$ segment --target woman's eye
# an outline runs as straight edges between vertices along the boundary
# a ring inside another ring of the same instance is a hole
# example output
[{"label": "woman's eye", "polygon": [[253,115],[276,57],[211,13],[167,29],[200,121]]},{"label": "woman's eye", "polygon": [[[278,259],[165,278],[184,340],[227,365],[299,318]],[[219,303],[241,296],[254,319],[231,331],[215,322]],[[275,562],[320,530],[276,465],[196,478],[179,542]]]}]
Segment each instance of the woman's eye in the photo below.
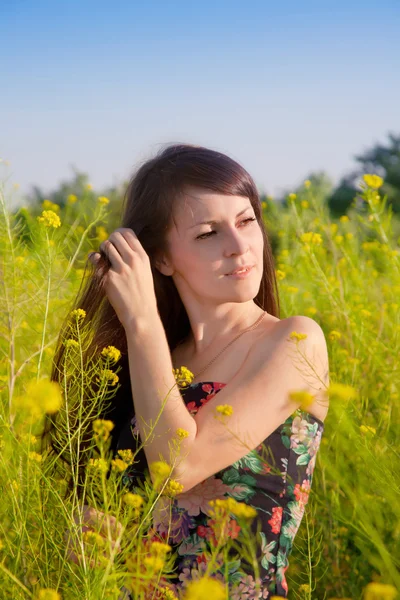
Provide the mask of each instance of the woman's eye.
[{"label": "woman's eye", "polygon": [[[216,233],[215,231],[211,231],[196,237],[198,238],[195,239],[205,239],[209,236],[214,233]],[[251,218],[248,218],[242,221],[241,223],[247,223],[253,221],[257,220],[256,219],[255,217]]]}]

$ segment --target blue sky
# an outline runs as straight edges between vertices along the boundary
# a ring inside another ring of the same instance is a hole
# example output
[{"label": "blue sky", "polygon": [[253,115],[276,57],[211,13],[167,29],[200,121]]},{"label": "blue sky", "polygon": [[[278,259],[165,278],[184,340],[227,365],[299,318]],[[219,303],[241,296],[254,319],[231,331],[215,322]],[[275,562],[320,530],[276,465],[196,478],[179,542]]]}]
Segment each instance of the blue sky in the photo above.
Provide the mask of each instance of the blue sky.
[{"label": "blue sky", "polygon": [[59,182],[73,177],[72,165],[87,173],[96,190],[127,179],[139,164],[168,142],[186,142],[205,145],[231,155],[251,173],[261,191],[274,195],[292,190],[313,171],[325,170],[335,182],[355,166],[353,157],[378,142],[385,143],[388,132],[400,133],[400,0],[328,1],[212,0],[163,0],[75,1],[14,0],[0,3],[1,96],[0,100],[0,178],[20,185],[17,195],[29,191],[34,183],[49,193]]}]

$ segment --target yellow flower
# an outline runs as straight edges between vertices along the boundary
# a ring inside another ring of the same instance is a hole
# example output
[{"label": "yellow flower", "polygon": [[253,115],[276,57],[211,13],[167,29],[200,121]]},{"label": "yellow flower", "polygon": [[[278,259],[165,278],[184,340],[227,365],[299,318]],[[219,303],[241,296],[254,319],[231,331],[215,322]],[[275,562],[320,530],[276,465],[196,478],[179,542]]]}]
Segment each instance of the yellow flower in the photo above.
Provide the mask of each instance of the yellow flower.
[{"label": "yellow flower", "polygon": [[360,427],[360,432],[363,434],[370,434],[375,435],[376,433],[376,429],[370,426],[362,425]]},{"label": "yellow flower", "polygon": [[217,405],[216,407],[216,411],[221,414],[225,416],[231,416],[233,413],[233,408],[232,406],[227,404],[222,404],[224,405]]},{"label": "yellow flower", "polygon": [[211,506],[210,515],[214,518],[219,518],[223,517],[226,513],[230,514],[231,513],[236,517],[244,519],[252,519],[257,516],[257,511],[251,506],[245,503],[236,501],[233,497],[229,497],[225,499],[220,499],[210,500],[209,502],[210,508]]},{"label": "yellow flower", "polygon": [[99,196],[98,198],[98,202],[103,205],[105,205],[109,204],[109,199],[107,197],[103,196]]},{"label": "yellow flower", "polygon": [[297,198],[297,194],[295,193],[290,193],[288,196],[289,200],[293,201]]},{"label": "yellow flower", "polygon": [[111,370],[109,369],[104,369],[100,371],[101,379],[97,378],[98,383],[99,382],[103,379],[107,382],[105,383],[110,383],[110,385],[115,385],[118,383],[119,379],[118,375]]},{"label": "yellow flower", "polygon": [[334,237],[334,241],[339,245],[343,243],[344,237],[342,235],[338,235]]},{"label": "yellow flower", "polygon": [[97,227],[96,228],[96,235],[98,239],[100,242],[105,241],[108,237],[108,233],[104,226],[99,226]]},{"label": "yellow flower", "polygon": [[178,599],[173,592],[173,591],[167,588],[161,588],[160,591],[162,594],[162,596],[163,600],[178,600]]},{"label": "yellow flower", "polygon": [[184,366],[181,367],[177,369],[173,369],[173,373],[176,381],[178,385],[178,387],[185,387],[192,382],[194,378],[194,374],[188,369]]},{"label": "yellow flower", "polygon": [[61,408],[62,400],[61,389],[58,382],[54,382],[44,379],[37,381],[34,379],[27,384],[25,392],[23,395],[15,397],[14,402],[15,406],[27,411],[33,417],[39,417],[42,413],[52,414],[56,413]]},{"label": "yellow flower", "polygon": [[394,600],[397,596],[397,592],[394,586],[386,584],[376,582],[372,582],[367,585],[364,591],[364,600]]},{"label": "yellow flower", "polygon": [[96,470],[100,472],[104,472],[104,473],[108,471],[108,465],[105,459],[101,458],[90,458],[88,464],[88,468],[92,470]]},{"label": "yellow flower", "polygon": [[93,185],[89,183],[87,184],[85,185],[87,186],[85,186],[87,190],[91,190],[93,189]]},{"label": "yellow flower", "polygon": [[44,201],[43,199],[42,205],[43,209],[47,210],[51,210],[55,212],[59,212],[60,208],[61,207],[57,204],[47,199],[45,199]]},{"label": "yellow flower", "polygon": [[184,486],[176,480],[170,479],[166,485],[163,491],[163,495],[165,495],[173,497],[177,495],[178,494],[182,493]]},{"label": "yellow flower", "polygon": [[176,431],[176,434],[179,439],[183,439],[189,436],[189,432],[186,430],[182,428],[178,428]]},{"label": "yellow flower", "polygon": [[353,237],[353,233],[349,232],[345,234],[346,239],[353,239],[354,235]]},{"label": "yellow flower", "polygon": [[288,286],[287,289],[288,292],[294,294],[298,292],[299,290],[300,289],[294,286]]},{"label": "yellow flower", "polygon": [[72,348],[79,349],[80,346],[79,345],[78,341],[75,340],[71,338],[70,338],[66,340],[65,340],[64,344],[66,348]]},{"label": "yellow flower", "polygon": [[54,211],[50,210],[44,210],[41,215],[41,216],[36,217],[39,222],[44,224],[44,226],[48,227],[52,227],[56,228],[60,226],[61,222],[60,218]]},{"label": "yellow flower", "polygon": [[300,237],[300,240],[306,244],[311,244],[318,245],[322,244],[322,238],[320,234],[319,233],[311,232],[305,232],[307,233],[303,233]]},{"label": "yellow flower", "polygon": [[38,596],[38,600],[62,600],[61,596],[56,590],[49,588],[45,589],[41,589],[39,592]]},{"label": "yellow flower", "polygon": [[275,271],[276,276],[277,280],[281,280],[285,278],[286,277],[286,273],[283,271],[278,269],[278,270]]},{"label": "yellow flower", "polygon": [[110,433],[114,427],[114,423],[111,420],[95,419],[93,423],[93,429],[94,433],[97,437],[103,439],[105,442],[109,437]]},{"label": "yellow flower", "polygon": [[262,208],[265,209],[267,208],[267,203],[264,201],[262,201],[261,204]]},{"label": "yellow flower", "polygon": [[71,311],[71,315],[72,319],[74,319],[78,322],[82,320],[86,317],[86,311],[83,309],[79,308]]},{"label": "yellow flower", "polygon": [[164,566],[164,562],[165,562],[163,558],[158,556],[147,556],[149,557],[145,557],[143,561],[146,566],[150,569],[156,571],[160,571]]},{"label": "yellow flower", "polygon": [[341,223],[349,222],[349,217],[346,215],[342,215],[339,219]]},{"label": "yellow flower", "polygon": [[333,341],[341,338],[342,337],[340,332],[336,331],[337,330],[333,330],[328,334],[329,339]]},{"label": "yellow flower", "polygon": [[190,581],[183,596],[183,600],[204,600],[210,598],[213,600],[228,600],[227,592],[223,584],[219,581],[206,576],[199,579]]},{"label": "yellow flower", "polygon": [[304,185],[306,188],[307,189],[311,186],[311,182],[310,180],[306,180],[305,182],[304,180]]},{"label": "yellow flower", "polygon": [[144,502],[144,501],[143,497],[138,494],[129,493],[125,493],[122,498],[125,503],[129,506],[131,506],[137,509],[141,508]]},{"label": "yellow flower", "polygon": [[4,548],[4,544],[0,538],[0,551]]},{"label": "yellow flower", "polygon": [[126,462],[128,465],[132,463],[133,463],[134,457],[133,453],[131,449],[120,449],[122,450],[118,450],[118,454],[122,460]]},{"label": "yellow flower", "polygon": [[121,355],[121,354],[120,350],[119,350],[113,346],[108,346],[102,349],[101,355],[115,363],[120,359]]},{"label": "yellow flower", "polygon": [[295,332],[297,331],[292,331],[289,336],[289,339],[294,339],[298,341],[305,339],[308,337],[307,334],[301,333]]},{"label": "yellow flower", "polygon": [[67,202],[68,204],[72,204],[76,203],[78,199],[76,195],[72,194],[71,194],[67,196]]},{"label": "yellow flower", "polygon": [[[341,399],[356,399],[358,396],[358,391],[354,388],[348,385],[337,383],[331,383],[328,388],[327,392],[330,397],[332,396]],[[351,358],[348,358],[349,362],[351,362]]]},{"label": "yellow flower", "polygon": [[82,536],[84,541],[92,544],[99,547],[104,547],[105,543],[105,539],[98,533],[93,531],[88,530],[88,531],[83,532]]},{"label": "yellow flower", "polygon": [[299,403],[300,403],[300,407],[304,409],[309,407],[310,406],[311,406],[315,399],[314,395],[306,391],[293,391],[289,392],[289,399],[294,402]]},{"label": "yellow flower", "polygon": [[149,464],[149,469],[155,480],[160,481],[164,481],[170,476],[172,468],[164,461],[155,461]]},{"label": "yellow flower", "polygon": [[117,458],[112,460],[111,459],[112,469],[113,471],[122,472],[123,472],[127,469],[128,465],[126,462],[119,458]]},{"label": "yellow flower", "polygon": [[309,206],[309,202],[305,200],[301,201],[301,207],[304,208],[308,208]]},{"label": "yellow flower", "polygon": [[165,557],[166,554],[172,550],[172,547],[168,544],[161,542],[157,541],[153,541],[151,545],[151,552],[157,556],[161,556]]},{"label": "yellow flower", "polygon": [[368,185],[366,186],[376,189],[380,188],[383,185],[384,181],[380,176],[373,174],[364,174],[363,177],[364,182]]},{"label": "yellow flower", "polygon": [[32,451],[27,453],[30,460],[33,460],[37,462],[41,462],[42,460],[42,455]]}]

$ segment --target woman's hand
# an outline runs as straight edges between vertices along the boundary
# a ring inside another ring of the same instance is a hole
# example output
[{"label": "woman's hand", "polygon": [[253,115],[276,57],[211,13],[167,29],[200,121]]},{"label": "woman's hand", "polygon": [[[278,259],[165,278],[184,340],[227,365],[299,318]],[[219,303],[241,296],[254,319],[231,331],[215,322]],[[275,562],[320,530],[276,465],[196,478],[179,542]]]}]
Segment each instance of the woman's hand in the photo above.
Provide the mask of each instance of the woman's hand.
[{"label": "woman's hand", "polygon": [[[74,520],[76,524],[82,523],[81,532],[77,534],[72,531],[67,529],[64,535],[64,540],[67,545],[67,559],[77,564],[83,563],[82,548],[75,536],[77,535],[81,538],[83,532],[90,531],[96,531],[104,539],[105,547],[108,539],[108,523],[110,529],[112,550],[116,547],[117,554],[121,551],[120,539],[123,531],[123,526],[116,518],[110,515],[106,515],[102,512],[95,509],[87,505],[83,505],[80,519],[75,513]],[[93,542],[83,546],[84,554],[88,554],[93,546]],[[89,566],[93,568],[96,562],[90,558]],[[105,557],[108,557],[108,553],[104,550],[99,552]]]},{"label": "woman's hand", "polygon": [[[157,302],[155,293],[153,275],[151,270],[150,259],[133,230],[128,228],[119,228],[110,234],[109,238],[101,243],[100,249],[108,258],[111,264],[109,271],[105,275],[105,292],[117,315],[124,328],[138,321],[146,322],[158,315]],[[89,257],[90,261],[95,265],[100,261],[101,253],[92,253]]]}]

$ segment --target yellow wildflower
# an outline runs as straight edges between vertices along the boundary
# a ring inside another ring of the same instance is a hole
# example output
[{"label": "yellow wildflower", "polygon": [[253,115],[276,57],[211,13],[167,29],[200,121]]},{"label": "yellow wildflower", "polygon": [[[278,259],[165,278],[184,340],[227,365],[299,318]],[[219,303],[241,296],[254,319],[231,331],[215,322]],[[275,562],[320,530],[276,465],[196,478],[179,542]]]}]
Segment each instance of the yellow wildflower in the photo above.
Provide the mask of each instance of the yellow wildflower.
[{"label": "yellow wildflower", "polygon": [[227,592],[223,584],[218,580],[206,576],[199,579],[190,581],[183,596],[183,600],[204,600],[207,598],[211,598],[214,600],[228,600]]},{"label": "yellow wildflower", "polygon": [[138,494],[129,493],[125,493],[122,498],[125,503],[129,506],[131,506],[137,509],[141,508],[144,502],[144,501],[143,497]]},{"label": "yellow wildflower", "polygon": [[222,404],[224,405],[217,405],[216,407],[216,411],[224,416],[231,416],[233,413],[233,408],[232,406],[227,404]]},{"label": "yellow wildflower", "polygon": [[194,378],[194,374],[188,369],[184,366],[181,367],[177,369],[173,369],[173,373],[176,381],[178,385],[178,387],[185,387],[192,382]]},{"label": "yellow wildflower", "polygon": [[176,434],[179,439],[183,439],[189,436],[189,432],[186,430],[182,428],[178,428],[176,431]]},{"label": "yellow wildflower", "polygon": [[38,452],[30,451],[32,452],[28,452],[28,456],[30,460],[33,460],[37,462],[41,462],[42,460],[42,455],[37,453]]},{"label": "yellow wildflower", "polygon": [[163,600],[178,600],[177,596],[173,593],[173,591],[167,588],[161,588],[160,591],[162,595]]},{"label": "yellow wildflower", "polygon": [[353,233],[349,232],[345,234],[346,239],[353,239],[354,235],[353,237]]},{"label": "yellow wildflower", "polygon": [[61,388],[57,382],[53,382],[46,379],[39,380],[33,379],[28,383],[24,394],[14,398],[14,405],[26,411],[32,415],[32,417],[39,417],[42,413],[52,414],[56,413],[61,408],[62,402]]},{"label": "yellow wildflower", "polygon": [[364,600],[394,600],[397,596],[397,592],[394,586],[377,582],[373,582],[368,584],[364,590]]},{"label": "yellow wildflower", "polygon": [[289,339],[295,339],[298,341],[305,339],[308,337],[307,334],[301,333],[294,331],[292,331],[289,336]]},{"label": "yellow wildflower", "polygon": [[311,181],[309,180],[305,180],[304,182],[304,186],[306,187],[307,190],[311,185]]},{"label": "yellow wildflower", "polygon": [[299,290],[300,289],[294,286],[288,286],[287,289],[288,293],[290,293],[294,294],[298,292]]},{"label": "yellow wildflower", "polygon": [[261,204],[262,208],[265,209],[267,208],[267,203],[264,201],[262,201]]},{"label": "yellow wildflower", "polygon": [[149,465],[149,469],[151,474],[155,480],[160,481],[164,481],[170,476],[172,468],[164,461],[154,461]]},{"label": "yellow wildflower", "polygon": [[121,356],[121,351],[116,348],[115,347],[110,345],[102,349],[101,355],[115,363],[119,360]]},{"label": "yellow wildflower", "polygon": [[275,271],[276,276],[277,280],[281,280],[285,278],[286,277],[286,273],[283,271],[278,269],[278,270]]},{"label": "yellow wildflower", "polygon": [[4,548],[4,544],[0,538],[0,551]]},{"label": "yellow wildflower", "polygon": [[344,237],[341,235],[337,235],[334,237],[334,241],[339,245],[343,243]]},{"label": "yellow wildflower", "polygon": [[114,423],[110,420],[96,419],[93,423],[93,430],[96,436],[106,441],[109,437],[110,433],[114,427]]},{"label": "yellow wildflower", "polygon": [[170,479],[166,485],[163,491],[163,495],[165,495],[173,497],[177,495],[178,494],[182,493],[184,486],[176,480]]},{"label": "yellow wildflower", "polygon": [[99,204],[104,205],[105,205],[109,204],[109,199],[107,197],[103,196],[99,196],[98,199]]},{"label": "yellow wildflower", "polygon": [[157,541],[153,541],[151,545],[151,549],[150,547],[152,553],[158,556],[164,556],[173,549],[172,548],[169,544]]},{"label": "yellow wildflower", "polygon": [[305,409],[305,408],[309,407],[313,403],[315,399],[314,395],[306,391],[293,391],[289,392],[289,399],[294,402],[299,403],[300,403],[301,408]]},{"label": "yellow wildflower", "polygon": [[236,517],[246,519],[252,519],[257,515],[257,511],[251,506],[245,503],[236,501],[233,497],[227,497],[229,498],[209,500],[209,504],[211,508],[210,511],[210,515],[214,518],[218,518],[222,517],[226,513],[232,513]]},{"label": "yellow wildflower", "polygon": [[39,592],[38,596],[38,600],[62,600],[61,596],[56,590],[49,588],[45,589],[41,589]]},{"label": "yellow wildflower", "polygon": [[105,539],[99,533],[92,531],[88,530],[88,531],[83,532],[82,536],[84,541],[98,547],[104,547],[105,543]]},{"label": "yellow wildflower", "polygon": [[108,470],[108,465],[105,459],[101,458],[90,458],[88,464],[88,468],[92,470],[96,470],[100,472],[107,472]]},{"label": "yellow wildflower", "polygon": [[124,461],[129,465],[129,464],[133,463],[134,457],[133,453],[131,449],[122,449],[117,452],[120,457]]},{"label": "yellow wildflower", "polygon": [[119,379],[118,375],[111,370],[109,369],[104,369],[100,371],[101,379],[97,378],[98,383],[99,382],[103,379],[107,382],[105,383],[110,383],[111,385],[115,385],[118,383]]},{"label": "yellow wildflower", "polygon": [[[337,383],[331,383],[327,390],[328,395],[342,399],[355,399],[358,397],[358,393],[356,389],[348,385]],[[349,362],[352,359],[349,357]]]},{"label": "yellow wildflower", "polygon": [[296,200],[297,196],[297,194],[295,193],[290,193],[288,196],[289,200],[293,201]]},{"label": "yellow wildflower", "polygon": [[301,201],[301,207],[304,208],[308,208],[309,206],[309,202],[305,200]]},{"label": "yellow wildflower", "polygon": [[340,332],[339,332],[335,330],[330,331],[330,332],[328,336],[330,340],[334,341],[341,338],[342,337]]},{"label": "yellow wildflower", "polygon": [[51,210],[55,212],[59,212],[60,208],[61,207],[57,204],[47,199],[45,199],[44,201],[43,199],[42,205],[43,209],[47,210]]},{"label": "yellow wildflower", "polygon": [[15,264],[19,265],[24,263],[25,261],[25,257],[23,256],[16,256],[15,259]]},{"label": "yellow wildflower", "polygon": [[163,558],[158,556],[147,556],[149,557],[145,557],[143,561],[146,566],[150,569],[156,571],[160,571],[164,566],[164,562],[165,562]]},{"label": "yellow wildflower", "polygon": [[360,432],[363,434],[370,434],[375,435],[376,433],[376,429],[370,426],[362,425],[360,427]]},{"label": "yellow wildflower", "polygon": [[74,319],[78,322],[82,320],[86,317],[86,311],[83,309],[79,308],[71,311],[71,315],[72,319]]},{"label": "yellow wildflower", "polygon": [[349,217],[346,215],[342,215],[339,219],[339,221],[343,223],[348,222],[349,222]]},{"label": "yellow wildflower", "polygon": [[123,472],[128,468],[128,464],[120,458],[116,458],[111,460],[112,468],[113,471],[122,472]]},{"label": "yellow wildflower", "polygon": [[87,190],[91,190],[93,189],[93,185],[89,183],[87,184],[85,185],[87,186],[85,186]]},{"label": "yellow wildflower", "polygon": [[306,232],[302,234],[301,233],[300,240],[303,242],[307,245],[310,244],[317,245],[321,245],[323,240],[322,239],[321,235],[319,233],[311,232]]},{"label": "yellow wildflower", "polygon": [[68,204],[72,204],[76,203],[78,199],[76,195],[72,194],[71,194],[67,196],[67,202]]},{"label": "yellow wildflower", "polygon": [[66,348],[73,348],[77,349],[80,347],[78,341],[75,340],[71,338],[65,340],[64,344]]},{"label": "yellow wildflower", "polygon": [[100,242],[105,241],[108,237],[109,234],[108,233],[104,226],[100,226],[96,227],[96,234],[97,238]]},{"label": "yellow wildflower", "polygon": [[45,226],[48,227],[52,227],[56,228],[60,226],[61,222],[60,218],[54,211],[50,210],[44,210],[41,215],[37,217],[37,220]]},{"label": "yellow wildflower", "polygon": [[376,189],[380,188],[383,185],[384,181],[380,176],[373,174],[364,174],[363,177],[364,182],[368,185],[366,186]]}]

